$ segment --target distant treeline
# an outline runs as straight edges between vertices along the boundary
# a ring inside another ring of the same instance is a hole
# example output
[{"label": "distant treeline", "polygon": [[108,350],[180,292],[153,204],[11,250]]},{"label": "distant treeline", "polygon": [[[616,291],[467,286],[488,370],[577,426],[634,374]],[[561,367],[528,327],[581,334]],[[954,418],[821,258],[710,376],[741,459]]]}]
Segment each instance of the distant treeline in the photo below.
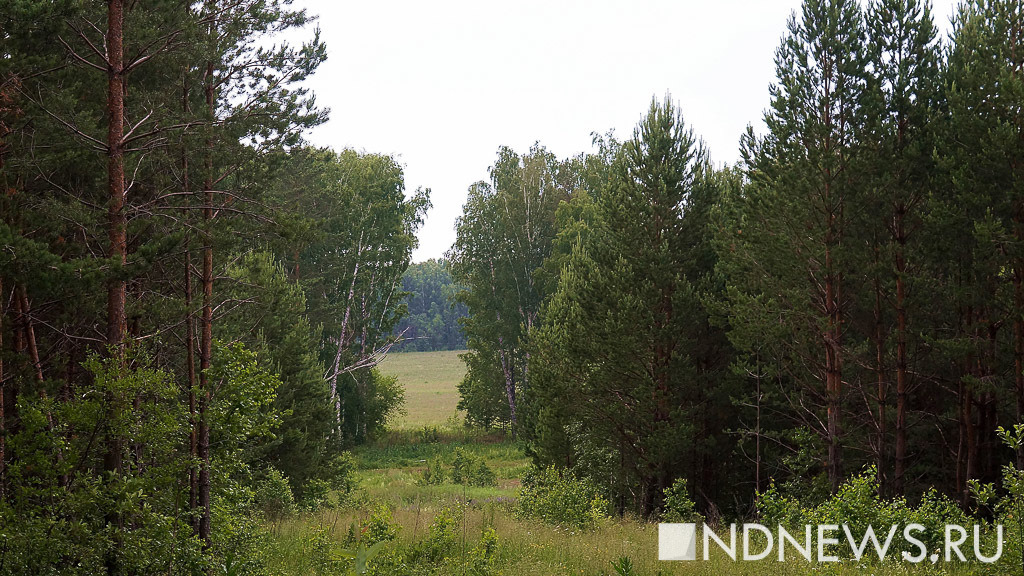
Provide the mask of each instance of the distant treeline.
[{"label": "distant treeline", "polygon": [[411,264],[404,275],[402,283],[403,290],[408,293],[407,299],[408,315],[397,325],[396,332],[402,339],[392,351],[423,351],[458,350],[466,348],[465,337],[458,321],[467,315],[466,305],[453,301],[454,288],[447,262],[442,259],[431,259],[424,262]]}]

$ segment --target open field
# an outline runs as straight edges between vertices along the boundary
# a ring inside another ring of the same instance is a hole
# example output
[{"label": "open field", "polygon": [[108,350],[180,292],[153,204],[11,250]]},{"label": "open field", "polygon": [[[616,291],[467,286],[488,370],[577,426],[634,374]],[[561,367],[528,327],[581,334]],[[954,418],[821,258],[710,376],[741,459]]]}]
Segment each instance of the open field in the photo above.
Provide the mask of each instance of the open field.
[{"label": "open field", "polygon": [[457,415],[456,405],[459,399],[457,386],[465,374],[465,365],[458,356],[465,351],[440,351],[436,352],[406,352],[389,354],[379,368],[384,374],[396,376],[405,390],[405,408],[407,413],[392,424],[391,428],[402,429],[419,428],[425,426],[438,426],[446,423],[448,419]]}]

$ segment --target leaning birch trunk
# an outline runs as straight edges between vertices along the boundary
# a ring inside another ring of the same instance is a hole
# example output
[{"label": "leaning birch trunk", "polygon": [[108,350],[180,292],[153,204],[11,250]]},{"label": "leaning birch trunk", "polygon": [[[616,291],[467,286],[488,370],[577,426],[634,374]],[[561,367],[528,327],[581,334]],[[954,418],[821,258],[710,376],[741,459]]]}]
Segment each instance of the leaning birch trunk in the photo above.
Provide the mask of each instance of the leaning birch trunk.
[{"label": "leaning birch trunk", "polygon": [[341,439],[342,412],[340,395],[338,393],[338,378],[341,372],[341,357],[346,344],[346,336],[356,284],[358,276],[363,247],[362,245],[364,232],[361,232],[354,265],[352,281],[349,290],[341,328],[338,338],[338,345],[330,378],[330,395],[335,407],[335,425],[339,443]]}]

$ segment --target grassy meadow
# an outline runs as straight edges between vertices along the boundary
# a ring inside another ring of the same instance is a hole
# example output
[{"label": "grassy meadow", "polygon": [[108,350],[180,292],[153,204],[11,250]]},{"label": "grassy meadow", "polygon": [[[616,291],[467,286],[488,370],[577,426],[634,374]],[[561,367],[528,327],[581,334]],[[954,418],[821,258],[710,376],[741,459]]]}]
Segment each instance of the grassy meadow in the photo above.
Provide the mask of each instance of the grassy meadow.
[{"label": "grassy meadow", "polygon": [[[463,428],[454,408],[458,400],[456,385],[465,372],[457,352],[391,354],[381,369],[396,376],[405,387],[407,415],[382,438],[354,451],[357,487],[339,506],[292,515],[272,523],[269,552],[273,569],[282,574],[351,574],[352,562],[341,557],[343,550],[355,550],[358,541],[382,530],[390,530],[393,537],[369,563],[368,574],[418,574],[494,576],[526,576],[747,575],[782,576],[804,574],[868,575],[956,573],[929,566],[842,564],[816,567],[795,562],[733,562],[720,553],[709,562],[659,562],[657,525],[632,518],[604,518],[591,531],[568,528],[517,518],[512,506],[531,463],[522,446],[499,433],[491,433]],[[495,482],[490,486],[467,486],[449,482],[425,485],[422,478],[431,462],[450,463],[457,451],[483,461],[494,472]],[[486,562],[480,559],[485,530],[491,528],[497,539]],[[623,568],[621,558],[628,558],[631,566]]]},{"label": "grassy meadow", "polygon": [[457,405],[459,398],[456,386],[464,376],[467,369],[458,356],[465,351],[439,351],[437,352],[407,352],[390,354],[378,368],[385,374],[395,376],[405,389],[405,407],[406,413],[391,425],[394,429],[405,430],[428,426],[442,426],[449,420],[457,417]]}]

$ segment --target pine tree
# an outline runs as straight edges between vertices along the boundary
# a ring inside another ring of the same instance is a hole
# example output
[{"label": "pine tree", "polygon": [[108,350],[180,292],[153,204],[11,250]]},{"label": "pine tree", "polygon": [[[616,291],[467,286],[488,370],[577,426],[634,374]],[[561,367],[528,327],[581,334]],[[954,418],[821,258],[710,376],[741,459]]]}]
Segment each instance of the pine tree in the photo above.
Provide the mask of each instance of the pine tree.
[{"label": "pine tree", "polygon": [[[844,365],[850,359],[846,334],[851,317],[850,279],[860,265],[849,224],[862,194],[861,122],[866,84],[863,17],[856,2],[844,0],[809,0],[803,4],[801,18],[792,17],[776,58],[778,83],[772,87],[772,107],[765,117],[769,133],[759,142],[747,141],[749,186],[744,227],[731,230],[725,244],[740,243],[744,248],[732,256],[730,276],[740,290],[733,293],[735,307],[729,319],[734,326],[777,318],[785,325],[784,347],[772,361],[786,366],[787,376],[799,387],[799,397],[791,395],[797,415],[806,406],[823,407],[824,415],[813,409],[799,416],[803,426],[816,430],[828,447],[827,473],[832,489],[837,490],[843,478]],[[778,330],[764,325],[767,335]]]}]

